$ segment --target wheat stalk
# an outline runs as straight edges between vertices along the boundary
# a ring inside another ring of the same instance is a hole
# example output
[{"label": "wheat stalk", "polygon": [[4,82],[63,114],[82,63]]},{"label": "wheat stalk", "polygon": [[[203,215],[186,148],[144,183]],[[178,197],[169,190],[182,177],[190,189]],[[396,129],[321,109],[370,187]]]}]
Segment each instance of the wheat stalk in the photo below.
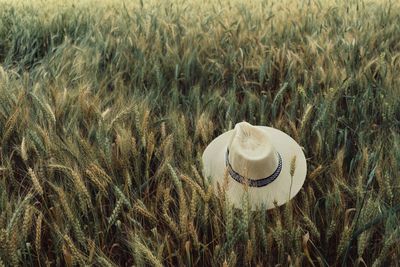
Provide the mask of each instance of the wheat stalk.
[{"label": "wheat stalk", "polygon": [[17,107],[13,114],[9,117],[4,127],[5,131],[3,134],[2,143],[4,143],[8,140],[15,128],[16,127],[17,119],[19,115],[20,111],[19,107]]},{"label": "wheat stalk", "polygon": [[22,138],[21,147],[21,158],[26,162],[28,159],[27,149],[26,145],[26,141],[25,137]]},{"label": "wheat stalk", "polygon": [[89,178],[97,187],[97,188],[105,194],[107,194],[107,188],[106,190],[107,184],[104,180],[100,180],[97,174],[90,169],[92,168],[87,168],[85,171],[85,172]]},{"label": "wheat stalk", "polygon": [[296,156],[293,156],[290,163],[290,171],[291,181],[289,191],[289,201],[291,198],[291,192],[293,181],[293,179],[296,167]]},{"label": "wheat stalk", "polygon": [[74,184],[79,194],[81,201],[81,206],[82,210],[86,210],[86,206],[91,206],[91,199],[90,194],[84,183],[82,178],[79,173],[73,170],[70,170],[74,181]]},{"label": "wheat stalk", "polygon": [[108,224],[111,226],[115,221],[117,217],[120,213],[123,207],[124,201],[125,200],[119,199],[116,203],[116,204],[109,218],[108,219]]},{"label": "wheat stalk", "polygon": [[71,252],[74,259],[76,261],[81,265],[85,265],[86,259],[87,261],[86,256],[83,255],[75,245],[70,237],[66,234],[63,237],[63,238]]},{"label": "wheat stalk", "polygon": [[11,234],[11,238],[10,236],[7,243],[8,247],[7,245],[8,254],[11,259],[12,266],[18,266],[19,259],[19,255],[17,253],[18,243],[18,237],[16,229],[14,229]]},{"label": "wheat stalk", "polygon": [[308,216],[304,216],[303,219],[307,227],[310,231],[312,235],[318,239],[320,239],[320,234],[318,230],[318,229],[314,223]]},{"label": "wheat stalk", "polygon": [[199,184],[198,184],[192,179],[186,175],[182,174],[181,175],[181,179],[189,184],[193,191],[197,192],[202,198],[205,202],[206,198],[206,194],[202,188],[201,188]]},{"label": "wheat stalk", "polygon": [[149,211],[148,210],[143,203],[139,200],[133,205],[133,210],[135,211],[144,217],[148,219],[152,222],[155,223],[157,220],[155,216]]},{"label": "wheat stalk", "polygon": [[32,198],[34,196],[30,193],[28,193],[23,200],[19,204],[13,213],[9,222],[7,226],[7,235],[9,235],[12,231],[10,230],[14,229],[14,225],[16,224],[19,219],[21,214],[24,209],[28,204]]},{"label": "wheat stalk", "polygon": [[28,171],[33,183],[35,191],[40,195],[42,196],[43,194],[43,190],[42,186],[41,186],[38,178],[35,173],[32,169],[32,167],[31,169],[29,166]]},{"label": "wheat stalk", "polygon": [[193,220],[197,215],[197,209],[199,201],[198,200],[198,194],[194,191],[192,191],[192,197],[190,203],[190,214]]},{"label": "wheat stalk", "polygon": [[0,229],[0,249],[5,249],[6,247],[5,245],[7,241],[7,233],[6,229]]},{"label": "wheat stalk", "polygon": [[63,209],[64,212],[71,223],[78,241],[82,244],[86,243],[85,242],[85,237],[78,219],[75,217],[68,202],[67,197],[63,189],[58,187],[54,187],[57,192],[59,196],[59,200]]},{"label": "wheat stalk", "polygon": [[22,234],[23,238],[26,238],[30,229],[31,229],[32,223],[32,219],[34,208],[33,206],[29,205],[28,205],[25,210],[23,218],[22,230]]},{"label": "wheat stalk", "polygon": [[164,193],[164,201],[162,206],[163,216],[169,226],[176,236],[180,236],[180,232],[177,225],[168,214],[169,204],[171,200],[171,197],[168,190],[165,190]]},{"label": "wheat stalk", "polygon": [[143,255],[152,266],[160,267],[164,266],[163,265],[157,257],[150,251],[148,247],[147,247],[142,243],[140,242],[138,237],[136,235],[134,238],[134,243],[139,253]]},{"label": "wheat stalk", "polygon": [[225,224],[227,240],[229,244],[232,242],[233,238],[233,223],[234,219],[233,212],[233,206],[227,202],[226,201],[226,206],[224,210],[225,210],[226,216],[225,214],[226,220],[226,226]]},{"label": "wheat stalk", "polygon": [[162,121],[160,129],[161,135],[161,139],[163,140],[165,139],[167,134],[166,131],[166,124],[167,123],[163,122]]},{"label": "wheat stalk", "polygon": [[35,241],[35,246],[37,255],[39,255],[41,248],[41,239],[42,225],[43,215],[40,211],[39,213],[36,220],[36,229],[35,234],[36,232]]},{"label": "wheat stalk", "polygon": [[140,131],[142,135],[142,144],[145,148],[146,147],[147,133],[148,128],[149,120],[150,111],[146,109],[144,112],[144,113],[141,125],[141,131]]},{"label": "wheat stalk", "polygon": [[54,125],[56,122],[56,118],[54,113],[51,108],[49,104],[44,102],[40,99],[33,93],[31,91],[30,95],[39,105],[45,115],[46,119],[47,119],[53,123]]}]

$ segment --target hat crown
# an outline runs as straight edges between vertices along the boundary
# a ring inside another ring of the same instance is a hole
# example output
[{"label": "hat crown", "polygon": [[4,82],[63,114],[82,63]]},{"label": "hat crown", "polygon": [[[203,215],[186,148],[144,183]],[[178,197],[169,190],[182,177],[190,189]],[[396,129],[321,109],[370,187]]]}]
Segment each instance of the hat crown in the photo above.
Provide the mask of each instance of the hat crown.
[{"label": "hat crown", "polygon": [[269,176],[274,173],[278,166],[279,162],[278,154],[266,132],[246,122],[241,122],[236,124],[230,141],[228,145],[229,154],[228,159],[234,171],[246,178],[255,180],[262,179]]}]

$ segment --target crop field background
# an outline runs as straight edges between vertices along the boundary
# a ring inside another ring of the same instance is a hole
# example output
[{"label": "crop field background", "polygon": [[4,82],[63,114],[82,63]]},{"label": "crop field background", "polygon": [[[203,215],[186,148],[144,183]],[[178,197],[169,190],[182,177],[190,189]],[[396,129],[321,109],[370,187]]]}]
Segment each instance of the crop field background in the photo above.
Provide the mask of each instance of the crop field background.
[{"label": "crop field background", "polygon": [[[0,266],[277,266],[399,266],[400,258],[400,4],[396,1],[274,1],[270,0],[238,1],[118,1],[35,1],[0,1]],[[291,135],[303,148],[307,159],[308,173],[301,192],[288,204],[272,210],[251,211],[245,199],[241,210],[234,209],[221,191],[213,191],[208,178],[202,175],[201,156],[206,146],[217,136],[244,120],[254,124],[275,127]]]}]

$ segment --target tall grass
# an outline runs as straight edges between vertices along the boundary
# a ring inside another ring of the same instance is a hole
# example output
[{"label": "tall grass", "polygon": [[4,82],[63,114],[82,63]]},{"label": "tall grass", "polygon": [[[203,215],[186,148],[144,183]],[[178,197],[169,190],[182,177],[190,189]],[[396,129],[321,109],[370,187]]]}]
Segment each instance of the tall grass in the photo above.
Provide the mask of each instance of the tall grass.
[{"label": "tall grass", "polygon": [[[151,265],[194,266],[349,265],[385,266],[397,264],[399,257],[400,160],[400,5],[394,1],[261,1],[155,1],[122,2],[66,1],[62,4],[38,0],[0,3],[0,266],[76,265],[113,266]],[[242,120],[275,127],[288,133],[303,146],[308,161],[308,175],[302,190],[289,204],[270,211],[250,211],[245,198],[242,211],[234,209],[222,193],[213,191],[209,179],[202,176],[201,155],[210,141]]]}]

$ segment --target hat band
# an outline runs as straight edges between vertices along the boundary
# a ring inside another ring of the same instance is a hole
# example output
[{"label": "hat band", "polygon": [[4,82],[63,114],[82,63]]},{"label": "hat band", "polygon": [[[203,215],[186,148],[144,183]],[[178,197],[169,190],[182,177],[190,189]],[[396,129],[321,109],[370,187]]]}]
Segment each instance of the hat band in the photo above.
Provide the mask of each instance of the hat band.
[{"label": "hat band", "polygon": [[260,179],[254,179],[246,178],[241,175],[235,171],[233,169],[229,161],[229,149],[227,149],[226,154],[226,166],[231,177],[237,181],[238,182],[243,184],[247,184],[251,187],[262,187],[267,185],[274,181],[279,175],[282,169],[282,160],[281,156],[278,151],[277,153],[279,158],[279,162],[277,167],[273,174],[267,177]]}]

